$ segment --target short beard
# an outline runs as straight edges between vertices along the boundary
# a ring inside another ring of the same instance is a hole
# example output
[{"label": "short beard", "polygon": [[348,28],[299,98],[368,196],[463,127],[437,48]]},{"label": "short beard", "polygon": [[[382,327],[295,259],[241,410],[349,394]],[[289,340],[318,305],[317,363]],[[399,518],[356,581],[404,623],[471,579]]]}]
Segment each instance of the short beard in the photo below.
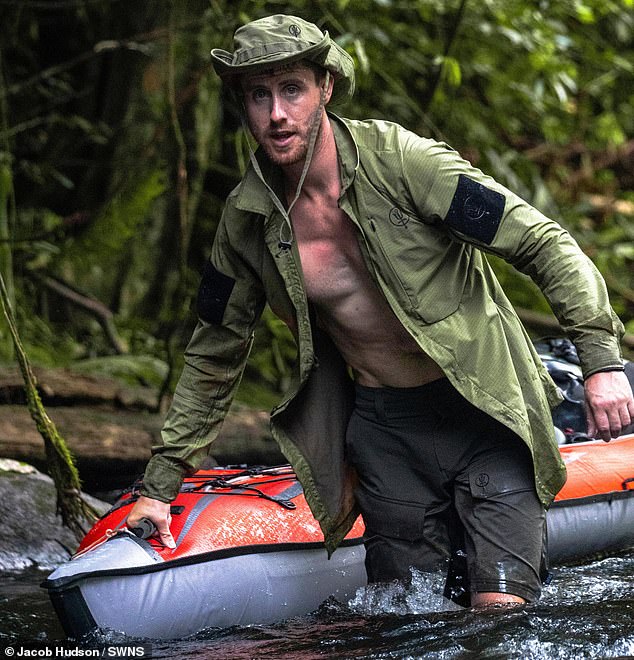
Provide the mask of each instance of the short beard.
[{"label": "short beard", "polygon": [[306,140],[298,150],[298,154],[288,154],[293,160],[287,160],[285,155],[280,155],[276,153],[271,153],[265,148],[265,152],[270,161],[280,167],[285,166],[298,165],[304,163],[308,154],[312,136],[314,131],[317,131],[314,140],[316,149],[321,131],[321,117],[324,106],[320,103],[310,117],[308,132],[306,136]]}]

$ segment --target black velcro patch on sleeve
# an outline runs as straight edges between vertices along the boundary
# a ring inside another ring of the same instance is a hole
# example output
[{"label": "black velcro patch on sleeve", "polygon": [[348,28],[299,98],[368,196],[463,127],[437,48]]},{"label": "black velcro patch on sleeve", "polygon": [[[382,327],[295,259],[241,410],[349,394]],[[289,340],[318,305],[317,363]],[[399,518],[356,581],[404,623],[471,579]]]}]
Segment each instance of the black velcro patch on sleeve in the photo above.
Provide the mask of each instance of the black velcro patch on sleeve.
[{"label": "black velcro patch on sleeve", "polygon": [[205,265],[197,297],[197,312],[200,319],[208,323],[214,324],[218,324],[222,323],[225,310],[236,281],[232,278],[224,274],[215,268],[209,260]]},{"label": "black velcro patch on sleeve", "polygon": [[504,195],[477,182],[461,173],[452,202],[446,217],[446,223],[453,229],[469,237],[488,245],[492,243],[503,216],[505,201]]}]

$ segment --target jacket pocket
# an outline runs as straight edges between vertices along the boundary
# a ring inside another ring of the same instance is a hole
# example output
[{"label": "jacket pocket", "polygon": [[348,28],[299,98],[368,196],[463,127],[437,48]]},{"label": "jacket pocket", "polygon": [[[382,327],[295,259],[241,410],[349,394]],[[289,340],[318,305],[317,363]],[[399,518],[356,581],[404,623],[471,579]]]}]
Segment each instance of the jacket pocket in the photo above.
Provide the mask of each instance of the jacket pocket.
[{"label": "jacket pocket", "polygon": [[462,299],[468,278],[472,247],[455,240],[446,232],[416,216],[409,210],[383,197],[376,191],[363,190],[363,204],[359,220],[363,230],[367,247],[380,280],[387,286],[403,308],[428,324],[442,320],[457,310]]}]

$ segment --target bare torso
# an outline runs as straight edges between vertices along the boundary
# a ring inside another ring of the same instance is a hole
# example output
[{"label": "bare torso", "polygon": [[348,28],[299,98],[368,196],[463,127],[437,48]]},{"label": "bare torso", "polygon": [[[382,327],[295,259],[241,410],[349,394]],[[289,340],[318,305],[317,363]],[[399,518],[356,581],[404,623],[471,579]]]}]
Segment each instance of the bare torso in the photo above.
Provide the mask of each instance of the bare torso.
[{"label": "bare torso", "polygon": [[315,195],[303,194],[293,209],[292,218],[295,237],[297,241],[308,297],[317,312],[318,322],[330,336],[353,371],[358,383],[371,387],[414,387],[442,377],[443,373],[436,363],[424,353],[398,320],[368,271],[359,248],[357,227],[337,205],[338,185],[333,184],[330,191]]}]

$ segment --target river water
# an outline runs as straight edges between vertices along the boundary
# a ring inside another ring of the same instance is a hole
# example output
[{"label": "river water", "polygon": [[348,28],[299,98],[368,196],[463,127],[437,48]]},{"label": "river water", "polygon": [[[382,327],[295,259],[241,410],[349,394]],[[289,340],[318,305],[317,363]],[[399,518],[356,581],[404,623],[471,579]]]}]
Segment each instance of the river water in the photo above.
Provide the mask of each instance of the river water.
[{"label": "river water", "polygon": [[[499,611],[445,610],[440,593],[443,578],[415,576],[412,588],[406,591],[395,586],[360,590],[349,603],[326,602],[316,613],[275,625],[238,627],[222,630],[209,630],[187,639],[151,643],[152,658],[201,658],[205,660],[277,659],[310,660],[329,658],[383,659],[388,658],[437,659],[498,658],[537,659],[634,658],[634,551],[581,565],[555,568],[555,577],[537,604]],[[52,643],[65,638],[45,593],[38,585],[49,573],[39,570],[0,574],[0,657],[6,646],[18,643]],[[105,644],[125,641],[112,634],[95,641]]]}]

